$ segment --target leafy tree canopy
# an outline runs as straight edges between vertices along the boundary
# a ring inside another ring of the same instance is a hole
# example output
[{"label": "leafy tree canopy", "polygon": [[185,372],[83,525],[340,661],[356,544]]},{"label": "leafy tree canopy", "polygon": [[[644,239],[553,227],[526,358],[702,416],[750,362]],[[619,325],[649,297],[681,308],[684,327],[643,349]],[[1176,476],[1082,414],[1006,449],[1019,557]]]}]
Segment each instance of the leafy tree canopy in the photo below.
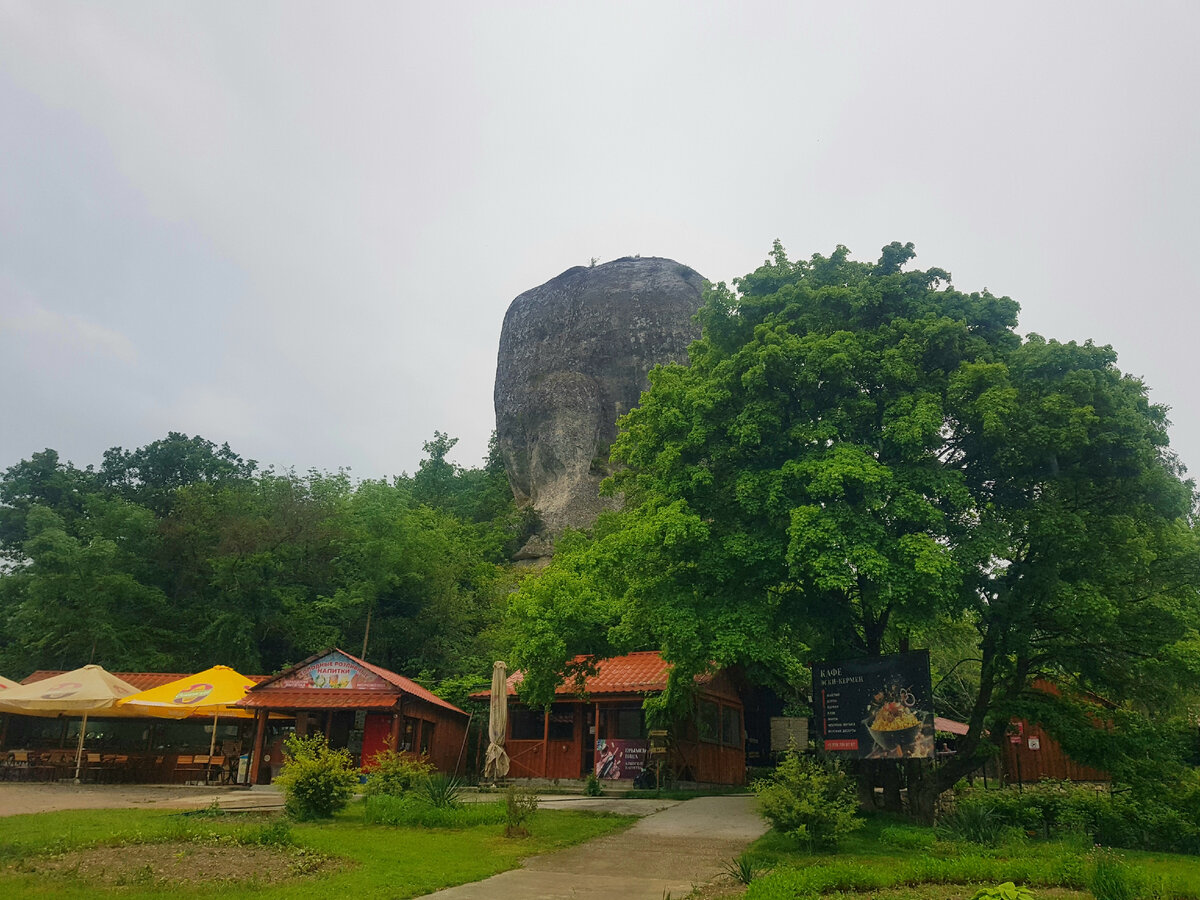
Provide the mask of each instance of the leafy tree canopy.
[{"label": "leafy tree canopy", "polygon": [[[1168,448],[1165,410],[1149,402],[1144,384],[1118,371],[1112,348],[1017,336],[1017,303],[986,292],[960,293],[943,269],[905,271],[913,245],[890,244],[875,264],[852,261],[846,249],[793,262],[777,242],[767,263],[741,280],[709,287],[701,313],[703,337],[690,348],[690,365],[658,367],[640,405],[625,417],[611,455],[619,470],[606,487],[625,496],[625,511],[598,526],[593,536],[566,543],[543,577],[528,581],[513,601],[528,696],[542,703],[574,655],[655,647],[676,664],[666,703],[710,666],[742,666],[761,682],[803,684],[803,667],[814,660],[891,652],[942,633],[974,632],[973,671],[956,700],[972,729],[960,764],[967,767],[986,730],[1002,735],[1003,721],[1039,676],[1149,706],[1196,689],[1197,559],[1193,490]],[[942,776],[952,781],[963,773],[948,766]]]}]

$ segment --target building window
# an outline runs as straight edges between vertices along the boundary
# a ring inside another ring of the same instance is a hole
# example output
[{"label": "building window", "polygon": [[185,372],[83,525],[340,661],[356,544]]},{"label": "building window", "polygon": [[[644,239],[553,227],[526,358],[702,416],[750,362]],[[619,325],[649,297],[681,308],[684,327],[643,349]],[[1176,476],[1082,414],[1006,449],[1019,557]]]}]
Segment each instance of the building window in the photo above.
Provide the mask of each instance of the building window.
[{"label": "building window", "polygon": [[697,715],[697,727],[699,739],[705,742],[717,743],[720,739],[720,709],[717,703],[710,701],[702,700],[698,702]]},{"label": "building window", "polygon": [[511,740],[542,740],[545,734],[544,713],[542,709],[531,709],[527,707],[516,707],[509,710],[510,736]]},{"label": "building window", "polygon": [[575,704],[556,704],[551,707],[549,725],[549,739],[559,741],[570,741],[575,739]]},{"label": "building window", "polygon": [[398,751],[405,752],[412,752],[416,750],[415,745],[418,723],[417,718],[405,716],[403,720],[403,726]]},{"label": "building window", "polygon": [[634,740],[645,738],[644,714],[641,707],[631,707],[629,708],[617,708],[609,711],[607,738],[614,739]]},{"label": "building window", "polygon": [[429,721],[424,721],[421,732],[420,743],[420,753],[427,756],[433,741],[433,736],[436,723]]},{"label": "building window", "polygon": [[742,732],[740,711],[732,706],[722,706],[722,743],[728,747],[742,747]]}]

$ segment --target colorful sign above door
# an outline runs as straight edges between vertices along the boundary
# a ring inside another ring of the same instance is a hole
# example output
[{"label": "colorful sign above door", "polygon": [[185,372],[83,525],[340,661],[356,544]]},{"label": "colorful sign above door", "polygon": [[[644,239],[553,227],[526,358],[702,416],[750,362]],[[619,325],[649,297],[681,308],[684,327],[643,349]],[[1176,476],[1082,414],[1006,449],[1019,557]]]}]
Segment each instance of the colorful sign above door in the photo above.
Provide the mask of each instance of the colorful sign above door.
[{"label": "colorful sign above door", "polygon": [[375,690],[387,689],[388,685],[381,677],[357,664],[339,653],[332,653],[299,669],[287,678],[277,683],[279,688]]}]

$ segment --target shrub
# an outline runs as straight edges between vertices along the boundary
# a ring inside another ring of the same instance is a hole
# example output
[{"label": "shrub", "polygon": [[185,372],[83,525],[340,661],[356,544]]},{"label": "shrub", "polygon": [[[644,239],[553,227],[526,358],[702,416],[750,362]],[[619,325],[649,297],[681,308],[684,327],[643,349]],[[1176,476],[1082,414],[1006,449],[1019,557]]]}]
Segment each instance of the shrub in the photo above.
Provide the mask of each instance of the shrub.
[{"label": "shrub", "polygon": [[1025,887],[1018,887],[1015,883],[1008,881],[993,887],[979,889],[970,900],[1033,900],[1034,894]]},{"label": "shrub", "polygon": [[1121,854],[1106,850],[1094,851],[1094,869],[1088,886],[1096,900],[1136,900],[1142,894],[1143,880],[1138,872],[1129,865]]},{"label": "shrub", "polygon": [[862,821],[856,817],[857,800],[853,782],[835,763],[825,765],[796,754],[788,754],[780,763],[772,777],[755,781],[752,787],[758,798],[762,814],[775,829],[812,849],[817,847],[835,849],[840,839],[862,826]]},{"label": "shrub", "polygon": [[285,810],[293,819],[304,820],[329,817],[348,803],[358,782],[358,773],[347,750],[331,750],[324,735],[318,733],[310,737],[289,736],[284,744],[285,760],[281,773],[274,781],[283,788],[285,795]]},{"label": "shrub", "polygon": [[985,846],[997,846],[1014,830],[994,810],[983,804],[962,804],[941,818],[937,827],[938,832],[942,837],[952,840],[958,840]]},{"label": "shrub", "polygon": [[536,794],[526,789],[511,785],[506,789],[504,800],[506,819],[505,837],[515,837],[527,835],[528,831],[524,826],[526,821],[535,813],[538,807],[538,799]]},{"label": "shrub", "polygon": [[378,752],[372,759],[371,766],[364,789],[364,794],[369,797],[378,795],[401,796],[422,784],[434,771],[434,766],[427,758],[386,750]]},{"label": "shrub", "polygon": [[728,877],[741,884],[748,885],[764,871],[763,867],[756,862],[750,855],[744,853],[722,864],[722,870]]},{"label": "shrub", "polygon": [[434,808],[445,809],[456,809],[463,805],[461,800],[462,784],[460,780],[454,777],[441,774],[435,774],[425,778],[420,787],[420,795],[422,799]]},{"label": "shrub", "polygon": [[602,795],[602,786],[599,778],[593,772],[589,773],[585,782],[584,795],[592,797],[598,797]]},{"label": "shrub", "polygon": [[[1185,779],[1180,782],[1113,794],[1090,785],[1045,781],[1026,787],[1023,793],[1013,789],[993,790],[968,789],[959,795],[953,813],[941,820],[945,829],[959,830],[963,818],[989,819],[1003,827],[1067,838],[1076,843],[1098,843],[1106,846],[1200,854],[1200,788]],[[977,840],[959,832],[962,839]],[[978,842],[994,843],[998,838]]]}]

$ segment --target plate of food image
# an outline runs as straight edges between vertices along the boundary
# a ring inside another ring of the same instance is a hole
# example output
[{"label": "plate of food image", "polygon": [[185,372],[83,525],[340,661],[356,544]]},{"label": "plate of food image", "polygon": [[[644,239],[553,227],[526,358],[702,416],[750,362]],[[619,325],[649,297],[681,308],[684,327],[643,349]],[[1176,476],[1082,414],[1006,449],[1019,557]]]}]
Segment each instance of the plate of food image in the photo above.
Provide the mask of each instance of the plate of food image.
[{"label": "plate of food image", "polygon": [[913,751],[915,742],[921,727],[921,722],[909,708],[900,702],[890,701],[881,706],[867,724],[869,732],[876,743],[884,750],[891,751],[900,748],[903,755],[910,755]]}]

